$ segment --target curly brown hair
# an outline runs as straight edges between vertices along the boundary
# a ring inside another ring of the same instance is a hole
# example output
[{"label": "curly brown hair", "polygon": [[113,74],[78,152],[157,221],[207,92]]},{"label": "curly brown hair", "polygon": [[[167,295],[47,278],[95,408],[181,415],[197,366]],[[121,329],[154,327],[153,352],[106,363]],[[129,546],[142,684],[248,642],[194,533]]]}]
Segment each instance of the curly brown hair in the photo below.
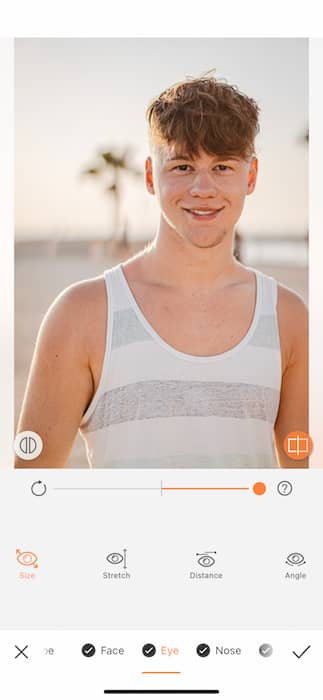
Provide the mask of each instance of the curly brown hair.
[{"label": "curly brown hair", "polygon": [[254,155],[256,135],[260,129],[258,119],[260,110],[255,100],[240,92],[237,87],[212,77],[191,78],[173,85],[151,101],[145,114],[149,125],[149,135],[151,144],[175,144],[190,157],[196,157],[201,150],[213,155],[234,155],[248,159]]}]

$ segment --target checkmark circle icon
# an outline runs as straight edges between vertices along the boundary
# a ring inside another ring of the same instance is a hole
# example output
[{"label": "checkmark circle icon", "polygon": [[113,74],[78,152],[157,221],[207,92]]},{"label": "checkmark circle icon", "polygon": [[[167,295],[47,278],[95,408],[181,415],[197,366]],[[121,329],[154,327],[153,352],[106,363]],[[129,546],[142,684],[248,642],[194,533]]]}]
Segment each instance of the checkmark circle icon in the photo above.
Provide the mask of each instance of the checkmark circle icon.
[{"label": "checkmark circle icon", "polygon": [[82,654],[87,658],[91,658],[96,652],[96,650],[95,646],[91,643],[86,643],[88,644],[84,644],[82,648]]},{"label": "checkmark circle icon", "polygon": [[263,643],[259,648],[259,654],[264,658],[269,658],[273,653],[273,648],[270,644],[266,643]]},{"label": "checkmark circle icon", "polygon": [[142,652],[144,656],[148,658],[153,657],[156,653],[156,648],[153,644],[147,643],[142,648]]},{"label": "checkmark circle icon", "polygon": [[205,643],[202,643],[197,646],[196,651],[198,655],[199,656],[204,658],[208,656],[209,655],[211,650],[209,645]]}]

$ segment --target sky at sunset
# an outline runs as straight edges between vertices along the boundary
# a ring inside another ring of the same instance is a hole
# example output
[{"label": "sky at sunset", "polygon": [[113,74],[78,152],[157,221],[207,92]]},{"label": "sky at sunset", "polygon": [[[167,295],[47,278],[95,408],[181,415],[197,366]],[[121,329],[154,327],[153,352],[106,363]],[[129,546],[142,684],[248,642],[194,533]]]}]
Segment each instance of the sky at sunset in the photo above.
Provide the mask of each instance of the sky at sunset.
[{"label": "sky at sunset", "polygon": [[[103,192],[107,183],[81,177],[82,169],[91,164],[100,148],[122,150],[126,145],[133,148],[133,164],[142,171],[148,150],[145,116],[146,104],[166,87],[188,76],[197,76],[215,67],[217,75],[238,86],[241,91],[256,99],[261,106],[261,131],[257,143],[260,172],[256,191],[247,201],[239,229],[245,234],[303,234],[307,229],[307,147],[303,139],[308,122],[308,44],[306,39],[20,39],[16,42],[16,238],[26,238],[107,236],[112,232],[113,210],[111,198]],[[158,213],[155,198],[145,192],[144,180],[127,177],[123,183],[124,195],[122,219],[127,221],[130,237],[148,237],[157,229]]]}]

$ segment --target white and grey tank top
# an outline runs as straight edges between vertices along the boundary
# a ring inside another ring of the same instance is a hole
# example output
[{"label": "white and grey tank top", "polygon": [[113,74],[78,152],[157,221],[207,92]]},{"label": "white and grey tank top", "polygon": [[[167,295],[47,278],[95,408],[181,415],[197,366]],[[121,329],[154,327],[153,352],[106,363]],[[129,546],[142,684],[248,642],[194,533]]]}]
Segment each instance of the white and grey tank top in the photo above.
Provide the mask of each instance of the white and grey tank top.
[{"label": "white and grey tank top", "polygon": [[121,264],[105,272],[109,309],[105,355],[99,386],[83,418],[80,429],[86,444],[89,465],[94,468],[272,468],[278,466],[274,446],[273,429],[279,406],[281,378],[281,358],[277,314],[277,284],[275,280],[255,270],[257,285],[256,304],[252,322],[244,338],[230,350],[214,356],[194,356],[178,351],[163,340],[145,318],[130,289],[121,266]]}]

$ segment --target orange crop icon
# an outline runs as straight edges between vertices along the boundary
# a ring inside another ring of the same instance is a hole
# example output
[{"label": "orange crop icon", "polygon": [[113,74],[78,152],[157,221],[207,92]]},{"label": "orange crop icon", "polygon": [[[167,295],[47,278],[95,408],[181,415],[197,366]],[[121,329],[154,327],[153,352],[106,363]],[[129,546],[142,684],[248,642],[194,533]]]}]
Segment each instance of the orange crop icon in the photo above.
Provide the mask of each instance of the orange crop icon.
[{"label": "orange crop icon", "polygon": [[286,453],[291,459],[296,460],[300,460],[304,459],[310,455],[312,451],[313,447],[313,443],[311,438],[309,434],[304,432],[299,431],[295,431],[290,433],[285,437],[284,442],[284,449]]},{"label": "orange crop icon", "polygon": [[33,568],[38,568],[38,558],[36,554],[30,551],[22,551],[18,549],[16,549],[16,558],[18,562],[19,563],[24,566],[33,566]]}]

